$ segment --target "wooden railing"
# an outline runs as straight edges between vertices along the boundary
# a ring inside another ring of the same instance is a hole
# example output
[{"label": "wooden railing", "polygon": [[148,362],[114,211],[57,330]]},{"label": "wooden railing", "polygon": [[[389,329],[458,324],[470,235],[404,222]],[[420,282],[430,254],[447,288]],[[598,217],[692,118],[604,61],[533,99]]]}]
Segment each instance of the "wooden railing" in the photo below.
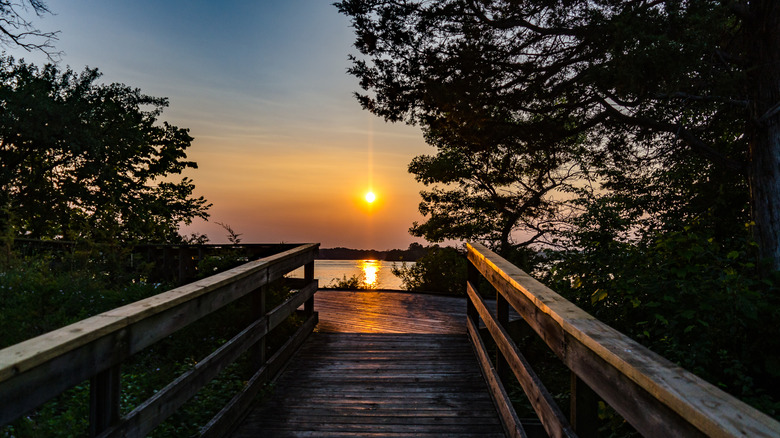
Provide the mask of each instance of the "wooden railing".
[{"label": "wooden railing", "polygon": [[127,246],[116,243],[103,243],[17,238],[13,240],[13,252],[25,256],[41,253],[56,254],[71,254],[77,251],[88,254],[93,261],[122,254],[122,263],[131,270],[136,266],[145,265],[144,274],[151,282],[162,282],[180,285],[190,282],[203,273],[199,271],[199,265],[208,257],[239,257],[248,262],[286,250],[294,248],[296,244],[249,244],[245,243],[229,244],[141,244]]},{"label": "wooden railing", "polygon": [[[280,369],[317,323],[313,297],[317,289],[313,263],[319,244],[305,244],[243,265],[216,275],[98,315],[7,348],[0,350],[0,425],[10,422],[84,380],[90,379],[90,436],[113,436],[142,437],[163,421],[229,364],[252,347],[255,351],[257,370],[247,384],[201,431],[204,436],[219,436],[239,418],[263,384]],[[120,365],[132,355],[188,325],[251,293],[256,319],[238,334],[125,416],[120,419]],[[266,335],[296,311],[303,304],[305,321],[291,339],[266,361],[264,344]],[[304,278],[292,281],[297,292],[279,306],[267,312],[265,308],[265,296],[267,285],[300,266],[304,266]]]},{"label": "wooden railing", "polygon": [[[681,368],[599,321],[526,274],[482,245],[475,243],[468,245],[469,279],[467,286],[468,300],[468,331],[502,419],[510,436],[521,437],[527,436],[507,396],[501,377],[511,371],[521,385],[548,435],[552,437],[595,436],[596,404],[599,398],[607,403],[644,436],[657,437],[709,436],[714,437],[780,437],[780,424],[774,420]],[[515,309],[530,327],[572,372],[571,419],[565,417],[508,333],[508,306]],[[497,291],[496,315],[489,312],[477,289],[479,277],[484,276]],[[495,366],[491,360],[479,331],[479,320],[484,321],[487,331],[496,343],[498,352]]]}]

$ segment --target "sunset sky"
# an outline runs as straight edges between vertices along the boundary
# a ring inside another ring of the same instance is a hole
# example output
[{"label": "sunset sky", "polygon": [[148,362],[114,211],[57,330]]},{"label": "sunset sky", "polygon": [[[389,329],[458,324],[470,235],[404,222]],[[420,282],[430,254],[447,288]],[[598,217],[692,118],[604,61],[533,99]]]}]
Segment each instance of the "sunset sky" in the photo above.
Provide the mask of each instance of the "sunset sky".
[{"label": "sunset sky", "polygon": [[[420,186],[406,170],[413,156],[434,151],[424,143],[419,128],[389,124],[362,110],[352,94],[359,89],[357,79],[346,74],[354,37],[348,21],[328,0],[205,1],[136,0],[132,1],[73,0],[66,2],[47,2],[54,14],[32,20],[41,31],[61,30],[55,49],[62,51],[60,65],[80,71],[86,66],[99,68],[105,82],[120,82],[141,89],[145,94],[170,98],[170,105],[160,119],[188,129],[195,139],[187,155],[200,166],[186,175],[195,180],[198,193],[213,203],[210,222],[198,222],[184,231],[206,233],[213,242],[225,242],[225,231],[214,222],[224,222],[241,234],[244,242],[320,242],[325,247],[343,246],[368,249],[404,248],[416,240],[406,232],[413,221],[422,219],[417,210]],[[11,49],[6,53],[40,65],[46,60],[42,55]],[[364,197],[372,188],[377,200],[369,205]]]}]

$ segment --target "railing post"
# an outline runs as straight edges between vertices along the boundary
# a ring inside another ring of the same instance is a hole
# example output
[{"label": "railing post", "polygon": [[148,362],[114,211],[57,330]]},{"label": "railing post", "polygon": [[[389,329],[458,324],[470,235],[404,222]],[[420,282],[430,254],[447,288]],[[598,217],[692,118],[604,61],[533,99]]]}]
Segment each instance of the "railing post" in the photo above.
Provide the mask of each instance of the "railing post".
[{"label": "railing post", "polygon": [[[471,261],[467,261],[467,281],[478,294],[478,286],[479,282],[480,274],[478,270]],[[467,317],[474,323],[477,328],[479,327],[479,315],[473,302],[472,302],[470,298],[467,301]]]},{"label": "railing post", "polygon": [[[498,291],[496,291],[496,315],[498,323],[506,330],[508,331],[509,323],[509,304],[505,297]],[[501,351],[497,348],[496,355],[495,368],[502,382],[506,383],[510,373],[509,365],[505,357]]]},{"label": "railing post", "polygon": [[[306,285],[314,281],[314,260],[304,265],[304,278]],[[304,312],[307,317],[313,314],[314,310],[314,296],[313,296],[307,300],[304,305]]]},{"label": "railing post", "polygon": [[119,420],[120,404],[120,366],[116,365],[97,374],[90,378],[90,402],[89,425],[89,436],[94,437],[114,424]]},{"label": "railing post", "polygon": [[[255,320],[265,317],[267,309],[266,308],[266,298],[269,287],[265,285],[254,291],[252,295],[252,312]],[[266,338],[264,335],[256,344],[253,350],[252,368],[255,372],[266,362]]]},{"label": "railing post", "polygon": [[598,436],[598,395],[572,371],[571,376],[570,411],[570,422],[572,427],[579,437],[584,438],[593,438]]}]

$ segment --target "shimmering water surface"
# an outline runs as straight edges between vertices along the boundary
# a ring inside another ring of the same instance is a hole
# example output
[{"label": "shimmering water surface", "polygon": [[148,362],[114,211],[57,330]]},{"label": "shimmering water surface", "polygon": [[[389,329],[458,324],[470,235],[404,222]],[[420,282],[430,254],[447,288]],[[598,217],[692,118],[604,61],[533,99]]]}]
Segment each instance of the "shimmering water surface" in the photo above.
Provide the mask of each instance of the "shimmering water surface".
[{"label": "shimmering water surface", "polygon": [[[315,278],[318,278],[320,287],[333,287],[336,281],[341,280],[345,277],[348,279],[354,275],[358,276],[367,288],[376,289],[402,289],[401,279],[393,275],[391,271],[394,266],[400,266],[402,262],[393,262],[374,260],[315,260],[314,265],[314,271]],[[303,269],[301,268],[293,272],[292,276],[299,277],[303,277]],[[407,262],[407,265],[415,263],[413,262]]]}]

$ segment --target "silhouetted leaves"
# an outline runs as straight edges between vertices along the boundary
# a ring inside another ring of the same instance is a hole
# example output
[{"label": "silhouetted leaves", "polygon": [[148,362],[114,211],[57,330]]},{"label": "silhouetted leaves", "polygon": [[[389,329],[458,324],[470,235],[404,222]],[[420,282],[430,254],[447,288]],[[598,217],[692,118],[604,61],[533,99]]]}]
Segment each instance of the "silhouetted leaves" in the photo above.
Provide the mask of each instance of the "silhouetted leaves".
[{"label": "silhouetted leaves", "polygon": [[157,119],[168,100],[144,95],[139,90],[120,84],[105,85],[96,83],[100,75],[96,69],[87,69],[80,74],[48,65],[42,68],[5,58],[0,63],[0,176],[0,223],[5,237],[88,239],[99,241],[145,241],[162,242],[179,241],[178,226],[197,217],[206,217],[208,205],[203,197],[193,197],[194,184],[188,177],[176,182],[170,177],[197,165],[187,160],[185,151],[192,140],[187,131],[167,123],[157,124]]}]

